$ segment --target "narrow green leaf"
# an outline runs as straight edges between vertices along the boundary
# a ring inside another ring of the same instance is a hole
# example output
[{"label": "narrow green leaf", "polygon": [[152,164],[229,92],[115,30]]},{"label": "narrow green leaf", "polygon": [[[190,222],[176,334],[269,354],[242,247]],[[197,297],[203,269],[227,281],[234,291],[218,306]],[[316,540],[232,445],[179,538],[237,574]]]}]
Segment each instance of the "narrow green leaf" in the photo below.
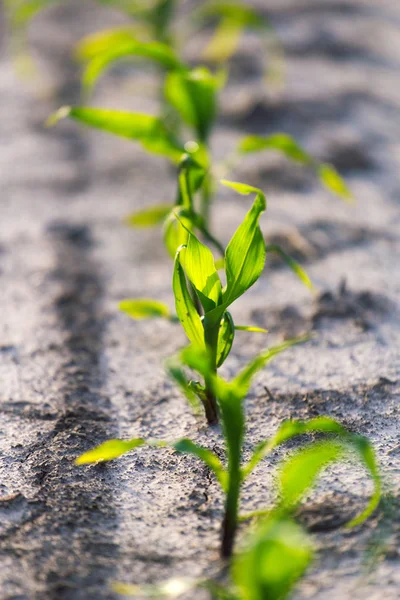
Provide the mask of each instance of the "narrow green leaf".
[{"label": "narrow green leaf", "polygon": [[201,243],[193,233],[189,233],[189,236],[186,249],[182,256],[181,261],[188,277],[195,288],[205,311],[211,310],[220,302],[222,291],[221,283],[217,272],[215,268],[214,258],[208,247]]},{"label": "narrow green leaf", "polygon": [[125,220],[126,224],[132,227],[139,228],[153,227],[154,226],[164,222],[166,218],[171,212],[173,208],[171,205],[165,204],[155,205],[148,209],[144,209],[131,214]]},{"label": "narrow green leaf", "polygon": [[284,421],[278,430],[275,436],[258,444],[254,451],[253,455],[250,460],[243,469],[243,477],[246,478],[266,455],[276,447],[297,436],[302,434],[314,432],[332,434],[340,436],[344,436],[348,433],[346,429],[336,421],[328,417],[318,417],[308,421],[290,420]]},{"label": "narrow green leaf", "polygon": [[216,260],[214,264],[217,271],[225,268],[225,258],[223,257],[221,258]]},{"label": "narrow green leaf", "polygon": [[244,551],[237,554],[233,559],[232,576],[240,598],[244,600],[285,600],[288,596],[296,583],[302,576],[312,560],[313,552],[310,542],[299,525],[288,519],[272,516],[260,524],[248,538]]},{"label": "narrow green leaf", "polygon": [[209,353],[206,347],[202,348],[198,346],[189,345],[182,350],[180,354],[180,358],[185,365],[201,374],[201,375],[205,376],[209,374],[211,367],[211,363]]},{"label": "narrow green leaf", "polygon": [[207,449],[196,444],[189,439],[183,439],[173,444],[173,446],[179,453],[191,454],[203,461],[215,475],[223,490],[226,491],[227,487],[227,474],[219,458],[214,453]]},{"label": "narrow green leaf", "polygon": [[108,461],[119,457],[133,449],[145,444],[145,440],[138,438],[140,439],[123,440],[113,439],[115,440],[110,440],[87,452],[81,455],[75,460],[75,464],[80,465],[93,463],[103,461]]},{"label": "narrow green leaf", "polygon": [[186,123],[194,128],[201,142],[205,142],[210,132],[216,116],[217,104],[217,94],[220,84],[218,78],[210,73],[206,68],[199,67],[189,72],[184,72],[174,71],[169,73],[166,78],[164,91],[166,99],[180,115]]},{"label": "narrow green leaf", "polygon": [[344,181],[336,170],[332,165],[326,164],[316,165],[316,171],[319,178],[322,184],[330,191],[339,196],[346,201],[353,202],[354,198],[351,192]]},{"label": "narrow green leaf", "polygon": [[279,245],[275,244],[271,244],[266,247],[266,252],[273,252],[279,255],[301,281],[311,290],[316,290],[310,278],[304,269],[303,269],[298,262],[285,252],[283,250]]},{"label": "narrow green leaf", "polygon": [[235,330],[245,331],[249,332],[262,333],[268,333],[268,330],[266,329],[254,326],[245,326],[235,325]]},{"label": "narrow green leaf", "polygon": [[374,450],[371,444],[365,437],[354,435],[352,437],[352,443],[354,448],[359,456],[361,462],[369,473],[374,483],[374,492],[367,507],[357,516],[348,523],[346,527],[353,527],[358,525],[367,519],[375,511],[379,504],[381,496],[381,479],[377,462]]},{"label": "narrow green leaf", "polygon": [[263,271],[266,255],[265,243],[259,225],[260,215],[266,210],[266,200],[262,192],[256,188],[229,182],[222,182],[242,194],[256,193],[257,195],[252,207],[228,244],[225,255],[227,284],[223,296],[223,303],[229,305],[255,283]]},{"label": "narrow green leaf", "polygon": [[286,510],[292,511],[298,504],[304,496],[313,486],[317,477],[332,463],[344,458],[346,450],[342,443],[331,441],[324,441],[319,443],[315,443],[301,449],[284,462],[280,470],[279,475],[280,498],[281,506]]},{"label": "narrow green leaf", "polygon": [[238,151],[244,154],[258,152],[266,150],[271,150],[279,152],[291,160],[305,165],[313,163],[313,159],[291,136],[281,133],[268,136],[261,136],[253,135],[243,138],[239,145]]},{"label": "narrow green leaf", "polygon": [[180,262],[180,254],[186,250],[184,249],[177,251],[175,262],[173,280],[173,289],[175,297],[176,312],[188,338],[192,344],[204,349],[204,331],[201,319],[197,312],[187,287],[185,274]]},{"label": "narrow green leaf", "polygon": [[48,119],[48,125],[53,125],[62,118],[69,117],[90,127],[140,142],[144,148],[150,152],[167,156],[173,163],[179,163],[184,150],[173,138],[159,118],[146,114],[85,107],[62,107]]},{"label": "narrow green leaf", "polygon": [[241,394],[245,395],[250,387],[252,379],[256,373],[264,367],[270,360],[283,351],[295,345],[308,341],[309,337],[304,336],[302,337],[296,338],[286,341],[281,344],[268,349],[256,357],[243,369],[239,373],[235,378],[233,382],[238,389],[242,390]]},{"label": "narrow green leaf", "polygon": [[254,28],[258,28],[263,26],[265,21],[262,15],[252,8],[242,2],[234,1],[212,0],[204,2],[204,3],[194,16],[198,19],[208,19],[218,17],[227,18],[231,18],[232,20],[245,26],[250,26]]},{"label": "narrow green leaf", "polygon": [[202,54],[206,61],[217,63],[225,63],[237,51],[243,31],[243,25],[230,17],[221,18],[212,38],[205,49]]},{"label": "narrow green leaf", "polygon": [[99,55],[107,51],[115,45],[117,46],[128,43],[136,40],[132,27],[118,27],[99,31],[88,35],[78,42],[74,50],[74,55],[77,60],[81,62],[87,62]]},{"label": "narrow green leaf", "polygon": [[293,510],[312,486],[321,472],[332,463],[342,459],[349,455],[349,452],[355,450],[361,463],[366,467],[374,483],[374,491],[365,509],[346,525],[350,527],[360,524],[374,512],[380,500],[381,489],[379,472],[372,447],[368,440],[361,436],[352,434],[345,430],[337,439],[314,443],[298,451],[283,463],[279,476],[281,491],[281,503],[284,510]]},{"label": "narrow green leaf", "polygon": [[152,318],[162,318],[171,319],[171,314],[169,308],[166,304],[160,302],[152,299],[141,298],[139,299],[130,299],[124,300],[119,303],[119,309],[134,319],[138,320]]},{"label": "narrow green leaf", "polygon": [[217,368],[221,367],[230,353],[233,344],[235,333],[235,329],[238,329],[234,325],[231,314],[229,312],[225,312],[220,327],[218,339],[217,354]]},{"label": "narrow green leaf", "polygon": [[191,220],[187,215],[187,213],[175,208],[170,214],[164,222],[163,235],[165,245],[172,259],[174,259],[178,248],[187,244],[189,233],[194,225]]},{"label": "narrow green leaf", "polygon": [[84,70],[82,79],[83,85],[87,92],[90,92],[102,74],[111,66],[116,62],[124,59],[137,57],[146,59],[162,66],[165,70],[184,69],[183,65],[170,47],[159,42],[141,42],[132,38],[130,41],[124,41],[114,44],[90,60]]},{"label": "narrow green leaf", "polygon": [[181,390],[188,401],[193,411],[196,416],[200,415],[202,406],[200,399],[198,394],[191,384],[193,382],[188,382],[187,378],[183,370],[176,361],[172,360],[166,361],[166,369],[171,378],[172,378]]}]

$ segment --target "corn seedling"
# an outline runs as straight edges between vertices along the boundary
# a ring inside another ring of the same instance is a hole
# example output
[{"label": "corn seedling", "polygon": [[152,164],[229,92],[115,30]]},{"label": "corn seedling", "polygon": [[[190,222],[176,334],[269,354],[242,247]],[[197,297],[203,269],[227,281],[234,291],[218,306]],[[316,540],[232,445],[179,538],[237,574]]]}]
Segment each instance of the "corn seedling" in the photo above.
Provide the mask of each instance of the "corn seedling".
[{"label": "corn seedling", "polygon": [[194,344],[181,352],[180,356],[182,363],[203,376],[217,398],[225,444],[227,465],[223,464],[217,455],[208,449],[198,445],[188,438],[172,442],[139,439],[123,440],[111,440],[80,456],[76,461],[79,465],[114,459],[137,447],[145,445],[164,448],[169,447],[181,453],[194,455],[205,463],[214,474],[225,496],[225,503],[221,539],[221,557],[228,558],[232,554],[239,520],[266,514],[259,512],[240,517],[239,510],[241,488],[256,467],[271,451],[289,440],[304,434],[319,433],[322,437],[316,441],[310,441],[283,461],[278,472],[279,495],[275,507],[267,513],[283,517],[292,515],[323,470],[335,462],[356,456],[372,478],[375,489],[367,506],[362,513],[349,522],[348,526],[359,524],[375,510],[380,498],[380,480],[373,450],[367,438],[351,433],[332,418],[320,417],[305,422],[295,420],[283,422],[274,436],[258,444],[249,460],[242,465],[243,444],[246,430],[245,422],[244,401],[253,377],[282,347],[269,350],[258,356],[242,369],[230,383],[215,375],[214,360],[210,351],[205,351]]},{"label": "corn seedling", "polygon": [[300,526],[289,518],[272,515],[259,524],[247,536],[242,548],[234,555],[230,569],[228,583],[224,585],[214,580],[196,580],[185,577],[176,577],[159,584],[145,586],[114,583],[112,587],[115,592],[123,596],[134,597],[165,598],[174,599],[200,588],[208,590],[213,600],[285,600],[304,573],[312,560],[313,550],[310,541]]},{"label": "corn seedling", "polygon": [[[267,250],[259,224],[260,216],[266,209],[266,200],[261,190],[241,183],[223,182],[227,186],[244,195],[257,194],[253,205],[245,217],[242,223],[237,229],[224,252],[223,268],[226,284],[223,287],[211,250],[194,235],[190,213],[183,207],[183,212],[176,212],[172,216],[179,229],[175,229],[175,235],[169,243],[176,251],[173,278],[176,314],[190,342],[198,348],[207,349],[210,355],[211,372],[216,373],[231,352],[236,329],[265,333],[265,330],[250,326],[235,326],[231,313],[227,309],[258,280],[264,268]],[[218,403],[208,377],[204,377],[204,385],[197,382],[191,382],[190,387],[204,407],[209,425],[218,422]],[[124,300],[119,307],[133,318],[162,317],[172,318],[167,306],[158,302],[158,311],[153,311],[154,301],[150,300],[148,314],[143,314],[147,299]],[[306,284],[311,285],[306,275],[297,263],[288,263]],[[176,231],[184,233],[182,240],[176,237]],[[184,171],[185,179],[189,171]],[[185,197],[184,187],[181,196]],[[168,235],[169,225],[166,230]],[[193,397],[191,392],[189,399]]]}]

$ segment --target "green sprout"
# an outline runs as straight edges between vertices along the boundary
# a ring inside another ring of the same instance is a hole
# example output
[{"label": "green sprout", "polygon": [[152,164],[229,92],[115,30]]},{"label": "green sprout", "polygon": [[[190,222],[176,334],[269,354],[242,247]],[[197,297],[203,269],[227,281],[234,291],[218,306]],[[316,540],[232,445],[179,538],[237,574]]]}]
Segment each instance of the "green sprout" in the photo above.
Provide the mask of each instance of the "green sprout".
[{"label": "green sprout", "polygon": [[[213,358],[210,351],[203,350],[194,344],[181,352],[180,358],[183,364],[202,375],[218,398],[218,402],[225,445],[227,466],[223,464],[218,456],[210,450],[186,438],[171,442],[138,438],[129,440],[110,440],[77,458],[76,463],[80,465],[114,459],[137,447],[145,445],[164,448],[169,447],[180,453],[194,455],[205,463],[215,476],[225,496],[225,503],[221,537],[221,556],[228,559],[232,554],[239,521],[269,515],[285,518],[293,515],[302,500],[314,485],[317,478],[327,467],[338,461],[356,457],[369,473],[374,483],[374,491],[366,508],[348,523],[348,527],[357,525],[370,516],[377,506],[380,498],[380,479],[373,449],[366,438],[350,432],[330,417],[319,417],[306,421],[291,420],[283,422],[274,436],[258,444],[249,460],[242,465],[243,444],[246,432],[244,402],[253,377],[270,359],[274,352],[268,351],[258,356],[242,369],[230,383],[215,374]],[[307,443],[283,461],[278,471],[278,498],[274,507],[268,510],[241,516],[239,512],[241,489],[258,464],[277,447],[294,438],[312,433],[320,434],[318,439]]]},{"label": "green sprout", "polygon": [[[251,287],[259,278],[264,268],[267,249],[259,224],[260,217],[266,208],[266,199],[261,190],[244,184],[225,181],[221,183],[244,195],[257,194],[253,205],[234,234],[225,250],[223,263],[226,285],[223,286],[212,251],[198,239],[194,232],[196,227],[220,249],[219,243],[214,240],[193,210],[190,195],[187,191],[190,187],[189,170],[185,168],[181,171],[183,182],[180,189],[184,204],[173,211],[165,229],[169,249],[175,251],[175,260],[173,278],[176,314],[191,344],[202,350],[208,349],[210,359],[210,372],[215,374],[229,356],[233,343],[236,329],[257,332],[267,332],[259,328],[248,326],[235,326],[229,307]],[[191,391],[188,396],[193,405],[193,393],[203,405],[208,423],[213,424],[218,422],[218,400],[210,383],[209,377],[205,377],[203,384],[192,381],[189,386]],[[173,316],[166,305],[162,305],[162,311],[152,312],[153,301],[142,298],[135,300],[124,300],[119,307],[130,316],[135,318],[145,304],[149,301],[149,317],[165,317],[173,321]],[[311,287],[311,282],[299,265],[289,258],[289,264],[304,283]],[[305,340],[301,339],[284,343],[284,347]],[[183,376],[180,372],[178,380],[182,381]]]}]

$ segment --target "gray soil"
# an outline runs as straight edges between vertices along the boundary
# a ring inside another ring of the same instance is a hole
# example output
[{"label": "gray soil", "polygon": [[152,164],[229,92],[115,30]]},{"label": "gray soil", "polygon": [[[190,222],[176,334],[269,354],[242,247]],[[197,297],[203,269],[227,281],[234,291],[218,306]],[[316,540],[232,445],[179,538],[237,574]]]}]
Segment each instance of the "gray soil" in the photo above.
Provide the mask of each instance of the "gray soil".
[{"label": "gray soil", "polygon": [[[148,584],[176,575],[207,577],[220,571],[218,551],[222,498],[208,470],[193,458],[144,448],[109,464],[77,469],[72,462],[78,454],[111,437],[192,438],[222,453],[221,434],[196,420],[163,371],[162,361],[186,342],[178,327],[165,322],[133,322],[117,311],[117,301],[127,297],[150,296],[172,304],[171,263],[165,256],[158,231],[135,232],[123,226],[122,218],[137,207],[173,200],[174,176],[162,159],[147,156],[133,144],[63,122],[49,131],[43,121],[58,105],[79,102],[78,70],[70,57],[74,42],[86,33],[123,20],[116,14],[76,0],[39,17],[30,31],[31,48],[39,75],[32,83],[18,77],[6,49],[6,28],[2,21],[0,152],[1,199],[0,280],[0,412],[0,595],[2,600],[112,600],[111,580]],[[229,375],[265,345],[304,331],[314,332],[313,341],[284,353],[258,376],[248,400],[247,454],[258,441],[271,435],[283,419],[330,415],[373,441],[389,490],[380,511],[363,526],[348,531],[342,524],[364,506],[371,488],[365,473],[350,463],[332,468],[300,510],[299,519],[311,532],[317,551],[316,561],[294,595],[298,599],[394,599],[400,597],[399,516],[400,471],[399,414],[400,377],[400,238],[399,234],[400,164],[400,5],[394,0],[258,0],[259,7],[269,13],[286,51],[286,86],[282,92],[262,86],[263,50],[250,34],[232,67],[232,78],[222,100],[220,123],[213,140],[215,155],[222,158],[245,132],[264,134],[280,130],[291,134],[319,158],[333,162],[346,178],[358,201],[355,206],[345,205],[322,190],[311,173],[268,155],[245,160],[231,177],[265,188],[270,203],[262,224],[269,240],[281,243],[303,262],[319,291],[314,297],[272,256],[260,281],[233,310],[237,322],[267,326],[270,337],[241,333],[224,372]],[[151,74],[120,67],[101,80],[93,104],[125,109],[157,111]],[[274,470],[283,454],[280,450],[258,468],[243,490],[243,510],[266,506],[274,500]],[[250,202],[221,189],[215,208],[213,229],[227,242]],[[203,591],[189,597],[205,598]]]}]

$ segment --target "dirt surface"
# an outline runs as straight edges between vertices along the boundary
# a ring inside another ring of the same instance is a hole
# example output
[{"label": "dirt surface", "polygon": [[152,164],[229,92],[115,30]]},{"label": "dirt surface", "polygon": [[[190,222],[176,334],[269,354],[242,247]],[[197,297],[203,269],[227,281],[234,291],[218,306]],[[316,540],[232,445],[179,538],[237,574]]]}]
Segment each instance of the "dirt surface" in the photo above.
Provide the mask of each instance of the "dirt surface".
[{"label": "dirt surface", "polygon": [[[158,231],[134,232],[124,227],[122,217],[141,206],[174,198],[174,176],[161,159],[147,157],[133,144],[65,123],[49,131],[43,121],[58,105],[79,102],[78,70],[70,57],[74,42],[87,32],[124,21],[116,14],[82,2],[70,2],[39,17],[29,35],[40,78],[30,84],[17,76],[6,50],[6,29],[2,22],[0,153],[0,282],[0,401],[0,596],[2,600],[112,600],[110,581],[155,582],[174,575],[208,576],[219,572],[218,547],[222,498],[208,470],[192,458],[144,448],[113,463],[78,469],[72,465],[77,454],[113,436],[137,436],[173,439],[187,435],[222,453],[221,435],[198,424],[162,370],[162,361],[184,343],[184,335],[171,323],[132,322],[115,309],[119,299],[149,295],[172,304],[170,261],[165,257]],[[269,240],[281,242],[305,264],[319,291],[313,296],[272,256],[263,277],[233,312],[238,322],[267,326],[270,338],[241,333],[225,369],[227,376],[265,345],[303,331],[315,333],[311,343],[287,351],[259,376],[249,397],[246,451],[274,432],[283,418],[330,415],[373,440],[389,490],[380,512],[357,530],[345,530],[343,522],[364,506],[371,488],[364,473],[349,463],[332,469],[301,509],[298,517],[312,531],[318,557],[294,596],[298,599],[391,600],[400,597],[399,515],[400,469],[399,418],[400,374],[400,212],[400,115],[400,7],[395,0],[258,0],[259,7],[270,15],[286,51],[286,86],[282,92],[262,86],[263,52],[250,34],[233,64],[231,81],[223,97],[220,122],[213,143],[216,157],[224,157],[244,132],[266,133],[277,131],[289,132],[320,159],[332,161],[347,179],[358,201],[355,206],[345,205],[322,190],[311,174],[272,155],[246,159],[231,177],[265,188],[270,206],[261,223]],[[102,79],[93,101],[95,105],[157,112],[157,103],[151,100],[153,76],[122,67]],[[274,470],[283,452],[276,452],[257,469],[243,492],[244,511],[272,502]],[[221,189],[214,213],[214,229],[227,242],[249,203]],[[206,598],[203,591],[190,598]]]}]

